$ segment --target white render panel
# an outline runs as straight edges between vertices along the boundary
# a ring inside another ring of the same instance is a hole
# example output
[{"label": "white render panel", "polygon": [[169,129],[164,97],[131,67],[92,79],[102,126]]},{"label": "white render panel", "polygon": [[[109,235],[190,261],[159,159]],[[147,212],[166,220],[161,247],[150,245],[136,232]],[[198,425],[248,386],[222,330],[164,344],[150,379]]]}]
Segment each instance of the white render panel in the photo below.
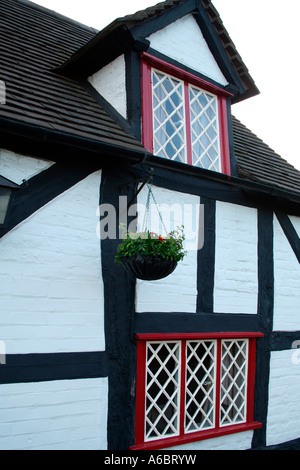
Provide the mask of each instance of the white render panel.
[{"label": "white render panel", "polygon": [[0,239],[1,272],[0,278],[1,315],[0,322],[1,340],[5,342],[7,354],[96,351],[105,349],[104,332],[104,306],[100,251],[100,242],[96,233],[97,220],[96,211],[99,204],[99,196],[101,177],[99,170],[53,200]]},{"label": "white render panel", "polygon": [[268,446],[283,443],[300,437],[300,403],[299,399],[300,377],[300,350],[294,349],[281,351],[275,351],[271,352],[269,391],[269,399],[267,421],[267,432],[266,434]]},{"label": "white render panel", "polygon": [[0,450],[107,450],[107,418],[108,396],[108,378],[91,379],[66,380],[28,383],[6,384],[0,384],[0,396],[1,431]]},{"label": "white render panel", "polygon": [[289,216],[290,219],[292,224],[293,224],[294,228],[296,231],[299,237],[300,237],[300,217],[294,216]]},{"label": "white render panel", "polygon": [[215,81],[222,85],[227,85],[228,83],[221,71],[204,38],[199,26],[192,15],[187,15],[162,29],[152,34],[148,38],[152,48],[165,55]]},{"label": "white render panel", "polygon": [[[291,331],[300,329],[300,269],[298,260],[289,243],[275,215],[274,218],[274,313],[273,330],[286,330]],[[296,231],[299,230],[299,217],[290,217]]]},{"label": "white render panel", "polygon": [[[167,230],[168,231],[180,226],[184,224],[185,242],[185,247],[187,254],[183,260],[179,262],[174,272],[167,277],[163,279],[155,281],[147,281],[137,280],[136,291],[136,308],[137,312],[196,312],[197,286],[197,259],[198,225],[200,202],[200,197],[164,189],[165,188],[154,187],[153,192]],[[166,234],[162,229],[155,204],[151,201],[151,208],[150,215],[151,225],[147,227],[152,231],[165,236]],[[138,200],[140,207],[140,228],[141,230],[144,217],[144,208],[146,203],[147,191],[145,187],[139,195]]]},{"label": "white render panel", "polygon": [[126,69],[124,56],[122,55],[113,61],[88,78],[88,80],[97,91],[101,95],[125,118],[127,118],[127,107],[126,84]]},{"label": "white render panel", "polygon": [[164,450],[168,450],[172,451],[176,450],[185,451],[203,451],[207,450],[216,451],[231,451],[246,450],[251,449],[252,440],[253,436],[253,431],[244,431],[246,432],[232,434],[204,440],[193,442],[187,444],[175,446]]},{"label": "white render panel", "polygon": [[217,201],[216,206],[216,238],[215,261],[214,307],[214,312],[257,314],[258,275],[257,270],[257,244],[258,240],[257,231],[257,213],[256,209],[246,207]]},{"label": "white render panel", "polygon": [[3,176],[20,185],[24,179],[27,180],[47,169],[55,163],[47,160],[34,158],[29,156],[21,155],[11,151],[4,149],[0,149],[0,174]]}]

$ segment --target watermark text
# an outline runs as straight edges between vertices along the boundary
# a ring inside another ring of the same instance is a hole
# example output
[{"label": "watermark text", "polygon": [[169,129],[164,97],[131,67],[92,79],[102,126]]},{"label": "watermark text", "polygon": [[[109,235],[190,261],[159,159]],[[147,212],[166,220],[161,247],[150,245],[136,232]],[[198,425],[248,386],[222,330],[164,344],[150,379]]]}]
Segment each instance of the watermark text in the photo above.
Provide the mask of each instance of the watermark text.
[{"label": "watermark text", "polygon": [[97,208],[96,215],[99,219],[96,230],[98,238],[103,239],[118,239],[122,240],[124,236],[124,227],[126,227],[129,233],[135,233],[145,230],[145,219],[147,223],[147,230],[157,233],[159,235],[166,236],[172,231],[179,227],[184,227],[185,240],[186,250],[200,250],[204,244],[204,204],[160,204],[158,209],[154,203],[148,207],[141,203],[139,203],[128,206],[127,196],[119,196],[119,203],[117,208],[111,204],[102,204]]},{"label": "watermark text", "polygon": [[0,340],[0,365],[5,365],[6,363],[6,345],[4,341]]},{"label": "watermark text", "polygon": [[292,349],[294,350],[292,354],[292,363],[295,365],[299,365],[300,363],[300,340],[294,340],[292,344]]}]

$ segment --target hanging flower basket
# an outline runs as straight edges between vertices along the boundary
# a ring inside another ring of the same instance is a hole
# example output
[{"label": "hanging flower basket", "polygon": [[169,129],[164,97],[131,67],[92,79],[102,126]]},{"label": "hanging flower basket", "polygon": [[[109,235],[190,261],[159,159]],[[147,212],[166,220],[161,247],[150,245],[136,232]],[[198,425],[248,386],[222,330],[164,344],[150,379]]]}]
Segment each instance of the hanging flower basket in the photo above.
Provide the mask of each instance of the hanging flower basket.
[{"label": "hanging flower basket", "polygon": [[174,271],[179,261],[182,260],[186,253],[183,249],[183,243],[184,239],[183,228],[171,232],[164,238],[152,232],[127,233],[123,240],[123,243],[119,245],[115,259],[120,264],[129,272],[137,278],[144,280],[156,280],[164,278]]},{"label": "hanging flower basket", "polygon": [[121,262],[125,269],[135,277],[139,279],[146,280],[156,280],[161,279],[166,277],[174,271],[177,265],[177,262],[168,260],[158,257],[148,256],[142,255],[139,253],[131,257],[123,258]]}]

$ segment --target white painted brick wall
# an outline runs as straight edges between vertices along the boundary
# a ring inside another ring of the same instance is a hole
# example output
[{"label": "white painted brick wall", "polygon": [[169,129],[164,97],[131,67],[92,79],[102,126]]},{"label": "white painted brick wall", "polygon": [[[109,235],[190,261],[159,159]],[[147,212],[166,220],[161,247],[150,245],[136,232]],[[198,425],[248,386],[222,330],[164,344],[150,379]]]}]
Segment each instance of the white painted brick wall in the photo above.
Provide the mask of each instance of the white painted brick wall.
[{"label": "white painted brick wall", "polygon": [[24,179],[27,180],[45,170],[54,164],[53,162],[47,160],[39,159],[27,156],[21,155],[11,151],[4,149],[0,149],[0,174],[3,176],[20,185]]},{"label": "white painted brick wall", "polygon": [[104,330],[104,307],[100,252],[100,242],[96,234],[97,219],[96,210],[99,205],[99,196],[101,177],[101,172],[96,172],[56,198],[0,239],[0,257],[1,261],[0,282],[1,313],[0,318],[0,340],[5,342],[7,354],[96,351],[105,349]]},{"label": "white painted brick wall", "polygon": [[[274,276],[275,280],[274,285],[274,315],[273,330],[300,330],[300,270],[299,263],[275,215],[274,218]],[[291,220],[295,226],[296,230],[300,230],[300,218],[294,216]]]},{"label": "white painted brick wall", "polygon": [[216,243],[215,266],[214,307],[214,312],[256,314],[257,312],[257,296],[258,290],[257,267],[257,213],[256,209],[236,205],[217,201],[216,206]]},{"label": "white painted brick wall", "polygon": [[88,78],[88,80],[95,89],[125,118],[127,117],[127,106],[126,83],[126,75],[125,60],[123,54]]},{"label": "white painted brick wall", "polygon": [[290,219],[299,237],[300,237],[300,217],[294,216],[289,216]]},{"label": "white painted brick wall", "polygon": [[164,28],[154,33],[148,37],[152,48],[188,67],[210,78],[223,85],[227,85],[228,83],[221,71],[206,42],[200,29],[196,21],[192,15],[187,15]]},{"label": "white painted brick wall", "polygon": [[[292,349],[283,351],[273,351],[271,354],[269,392],[269,398],[267,422],[267,445],[274,445],[286,442],[300,437],[300,402],[299,398],[300,380],[300,359],[299,350]],[[298,354],[295,361],[294,354]]]},{"label": "white painted brick wall", "polygon": [[245,431],[245,432],[222,436],[215,438],[194,442],[180,446],[175,446],[170,448],[169,450],[179,450],[183,452],[186,451],[203,451],[207,450],[212,451],[224,451],[228,450],[229,451],[246,450],[251,448],[251,446],[253,435],[253,431]]},{"label": "white painted brick wall", "polygon": [[[162,217],[168,231],[184,224],[184,232],[186,237],[185,246],[188,253],[184,259],[178,263],[178,265],[174,272],[166,278],[156,281],[145,281],[137,280],[136,301],[136,308],[137,312],[196,312],[197,286],[197,258],[198,220],[200,198],[198,197],[162,188],[154,187],[153,191],[161,212]],[[163,235],[167,235],[161,229],[156,208],[151,199],[152,207],[151,214],[153,214],[152,221],[148,227],[150,230]],[[142,208],[146,203],[147,191],[146,187],[139,195],[138,202]],[[139,218],[142,227],[144,216],[142,211]]]},{"label": "white painted brick wall", "polygon": [[93,379],[71,380],[31,383],[9,384],[0,385],[0,413],[1,417],[0,428],[0,450],[107,450],[107,407],[108,385],[106,378]]}]

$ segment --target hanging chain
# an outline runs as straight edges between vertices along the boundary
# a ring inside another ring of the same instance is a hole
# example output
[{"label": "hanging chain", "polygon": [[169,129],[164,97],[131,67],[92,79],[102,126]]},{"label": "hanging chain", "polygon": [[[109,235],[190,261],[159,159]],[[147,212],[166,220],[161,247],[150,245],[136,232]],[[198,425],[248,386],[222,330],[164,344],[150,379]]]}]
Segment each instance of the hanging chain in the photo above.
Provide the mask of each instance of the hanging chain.
[{"label": "hanging chain", "polygon": [[168,233],[164,223],[157,203],[154,195],[152,189],[148,183],[147,182],[148,192],[146,204],[146,208],[144,216],[143,224],[142,229],[143,232],[146,232],[148,228],[149,215],[150,209],[150,199],[152,195],[152,198],[156,207],[159,217],[166,234]]},{"label": "hanging chain", "polygon": [[142,228],[142,232],[146,232],[148,229],[149,214],[150,210],[150,194],[149,185],[147,184],[148,189],[148,193],[147,197],[146,206],[143,223]]}]

